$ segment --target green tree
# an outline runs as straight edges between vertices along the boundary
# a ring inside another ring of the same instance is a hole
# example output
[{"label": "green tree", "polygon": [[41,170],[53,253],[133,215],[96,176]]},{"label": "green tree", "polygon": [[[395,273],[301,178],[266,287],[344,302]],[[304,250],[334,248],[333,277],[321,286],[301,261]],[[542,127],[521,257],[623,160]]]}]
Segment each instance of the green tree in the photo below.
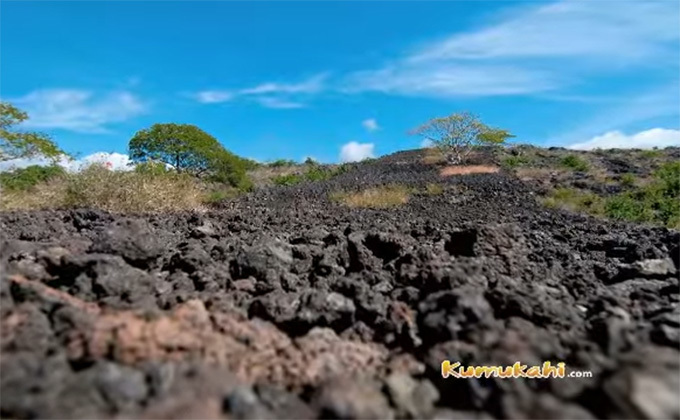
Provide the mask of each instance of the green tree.
[{"label": "green tree", "polygon": [[29,115],[7,102],[0,102],[0,161],[4,161],[21,158],[44,157],[53,160],[66,155],[47,135],[41,133],[17,131],[15,126],[27,120]]},{"label": "green tree", "polygon": [[435,118],[412,130],[410,134],[420,136],[440,149],[451,164],[462,164],[474,147],[485,145],[493,146],[503,144],[508,138],[515,137],[506,130],[492,128],[482,123],[478,116],[466,112],[461,113],[455,113],[446,117]]},{"label": "green tree", "polygon": [[155,124],[150,128],[141,130],[129,141],[129,150],[131,159],[135,162],[161,162],[169,165],[179,173],[186,172],[196,175],[200,175],[210,170],[211,164],[223,148],[215,138],[193,125],[179,124]]},{"label": "green tree", "polygon": [[177,173],[186,173],[205,178],[212,181],[228,183],[235,186],[243,185],[245,179],[246,161],[225,149],[214,137],[193,125],[168,123],[170,124],[156,124],[149,128],[138,131],[129,143],[129,153],[132,160],[137,163],[155,162],[170,165]]}]

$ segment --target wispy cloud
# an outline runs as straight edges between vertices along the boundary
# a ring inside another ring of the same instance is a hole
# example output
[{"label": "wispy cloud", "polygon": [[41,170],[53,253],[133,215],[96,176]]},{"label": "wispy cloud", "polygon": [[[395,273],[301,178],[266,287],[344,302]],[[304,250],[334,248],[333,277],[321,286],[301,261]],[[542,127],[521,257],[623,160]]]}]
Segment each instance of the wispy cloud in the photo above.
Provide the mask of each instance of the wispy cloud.
[{"label": "wispy cloud", "polygon": [[678,29],[678,2],[660,1],[627,1],[620,4],[600,1],[562,1],[560,2],[523,10],[499,23],[474,32],[457,35],[422,50],[409,57],[409,61],[414,62],[448,59],[473,60],[477,59],[540,58],[554,57],[577,58],[591,58],[600,62],[619,60],[636,63],[640,58],[653,56],[678,46],[676,42],[680,36]]},{"label": "wispy cloud", "polygon": [[31,118],[22,124],[27,128],[48,129],[61,129],[79,132],[92,133],[98,133],[107,132],[110,124],[124,121],[142,114],[146,111],[147,107],[137,96],[127,91],[114,92],[102,95],[97,95],[93,92],[85,90],[69,89],[48,89],[34,91],[22,97],[10,99],[10,101],[27,112]]},{"label": "wispy cloud", "polygon": [[371,118],[363,121],[362,120],[362,125],[367,131],[371,132],[376,131],[380,129],[380,127],[378,124],[376,119],[372,118]]},{"label": "wispy cloud", "polygon": [[353,141],[346,144],[341,147],[340,156],[340,162],[353,162],[360,161],[365,159],[374,157],[374,143],[361,143]]},{"label": "wispy cloud", "polygon": [[264,96],[260,96],[255,99],[258,103],[264,107],[268,108],[277,109],[292,109],[303,108],[306,106],[304,103],[292,101],[275,97]]},{"label": "wispy cloud", "polygon": [[377,70],[357,72],[348,76],[345,91],[350,93],[355,92],[372,91],[409,96],[441,97],[462,96],[481,96],[522,94],[547,91],[557,87],[556,77],[548,73],[509,66],[494,66],[444,63],[433,63],[426,66],[411,66],[403,63]]},{"label": "wispy cloud", "polygon": [[619,71],[626,71],[639,66],[668,65],[677,63],[678,15],[680,11],[676,2],[662,1],[628,1],[612,8],[613,3],[601,1],[565,1],[520,8],[512,14],[500,18],[493,24],[469,32],[456,34],[414,49],[380,68],[355,72],[348,75],[343,82],[345,92],[375,91],[399,95],[441,97],[470,96],[522,95],[556,92],[577,82],[588,76]]},{"label": "wispy cloud", "polygon": [[328,76],[327,74],[318,74],[308,79],[298,83],[264,83],[254,87],[240,90],[238,94],[242,95],[275,94],[316,93],[320,91],[324,88],[324,83]]},{"label": "wispy cloud", "polygon": [[207,90],[196,93],[195,97],[197,101],[208,104],[213,103],[218,103],[230,101],[234,97],[233,93],[225,91],[217,91]]},{"label": "wispy cloud", "polygon": [[628,135],[618,131],[613,131],[594,137],[587,141],[570,145],[567,148],[583,150],[590,150],[598,148],[605,149],[617,148],[622,149],[636,148],[640,149],[663,148],[671,146],[680,146],[680,130],[657,128],[652,129]]},{"label": "wispy cloud", "polygon": [[263,106],[268,108],[283,109],[288,109],[301,108],[305,106],[305,101],[311,96],[324,90],[328,74],[322,73],[295,83],[267,82],[248,88],[225,90],[207,90],[197,92],[193,97],[199,102],[208,104],[215,103],[220,103],[235,100],[239,98],[251,99]]}]

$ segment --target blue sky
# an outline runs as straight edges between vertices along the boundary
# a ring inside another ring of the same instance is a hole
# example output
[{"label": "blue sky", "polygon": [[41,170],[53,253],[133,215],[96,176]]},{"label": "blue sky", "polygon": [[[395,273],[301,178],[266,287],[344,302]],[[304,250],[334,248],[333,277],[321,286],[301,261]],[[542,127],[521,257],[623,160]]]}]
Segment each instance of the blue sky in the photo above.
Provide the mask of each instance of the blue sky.
[{"label": "blue sky", "polygon": [[84,156],[99,152],[126,154],[127,142],[138,130],[159,122],[191,123],[203,128],[237,154],[261,160],[312,156],[328,163],[344,159],[353,159],[421,146],[421,140],[406,133],[427,119],[465,110],[478,114],[487,124],[511,130],[522,143],[583,147],[623,147],[680,144],[680,13],[678,1],[417,1],[360,1],[248,2],[236,1],[174,2],[140,1],[40,2],[4,0],[0,6],[0,96],[30,113],[26,128],[48,132],[66,151]]}]

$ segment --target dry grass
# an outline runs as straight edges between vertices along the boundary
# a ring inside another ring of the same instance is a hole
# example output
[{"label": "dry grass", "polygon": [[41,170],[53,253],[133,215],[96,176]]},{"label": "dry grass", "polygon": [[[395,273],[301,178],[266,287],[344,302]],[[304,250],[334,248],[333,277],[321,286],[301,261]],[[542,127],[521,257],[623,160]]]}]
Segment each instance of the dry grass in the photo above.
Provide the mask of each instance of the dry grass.
[{"label": "dry grass", "polygon": [[5,192],[0,197],[0,210],[18,210],[60,208],[96,208],[113,212],[159,212],[201,209],[206,193],[198,182],[190,177],[173,174],[157,175],[141,174],[133,172],[110,171],[102,167],[93,166],[79,173],[71,174],[37,185],[29,190]]},{"label": "dry grass", "polygon": [[519,168],[515,170],[515,174],[522,180],[541,180],[550,179],[552,173],[559,172],[565,172],[562,170],[558,170],[547,168]]},{"label": "dry grass", "polygon": [[480,174],[497,173],[499,170],[499,168],[495,166],[483,165],[470,165],[466,166],[449,166],[444,168],[440,171],[440,175],[443,176],[465,175],[472,174]]},{"label": "dry grass", "polygon": [[425,149],[422,159],[422,163],[428,165],[433,165],[442,164],[446,162],[446,158],[442,151],[438,148],[434,147],[430,147]]},{"label": "dry grass", "polygon": [[270,166],[262,166],[247,172],[248,177],[252,180],[255,186],[268,186],[274,184],[273,180],[278,177],[297,174],[301,174],[304,172],[305,168],[301,166],[280,166],[276,167]]},{"label": "dry grass", "polygon": [[411,195],[411,191],[408,187],[401,185],[391,185],[366,189],[362,191],[354,193],[342,192],[336,192],[331,194],[331,200],[336,201],[353,208],[375,208],[379,209],[388,208],[399,206],[407,203]]},{"label": "dry grass", "polygon": [[433,183],[429,183],[428,185],[427,183],[425,190],[425,194],[430,195],[439,195],[443,193],[444,192],[444,188],[441,184]]}]

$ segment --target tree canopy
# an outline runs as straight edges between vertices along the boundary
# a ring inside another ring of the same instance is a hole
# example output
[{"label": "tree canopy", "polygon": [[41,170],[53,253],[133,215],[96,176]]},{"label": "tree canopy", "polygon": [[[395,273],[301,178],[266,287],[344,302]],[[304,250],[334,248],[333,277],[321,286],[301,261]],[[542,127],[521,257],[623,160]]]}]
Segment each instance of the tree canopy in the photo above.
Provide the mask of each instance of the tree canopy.
[{"label": "tree canopy", "polygon": [[508,138],[515,137],[506,130],[498,129],[487,126],[476,115],[466,112],[452,114],[446,117],[435,118],[411,131],[411,134],[421,136],[438,148],[445,154],[450,163],[458,164],[464,161],[475,146],[503,144]]},{"label": "tree canopy", "polygon": [[15,126],[27,120],[29,116],[23,111],[6,102],[0,102],[0,161],[5,161],[20,158],[43,157],[53,160],[66,155],[47,135],[41,133],[17,131]]},{"label": "tree canopy", "polygon": [[224,148],[217,139],[194,125],[168,123],[166,124],[156,124],[149,128],[138,131],[129,143],[129,152],[131,160],[138,163],[159,162],[170,166],[179,173],[186,173],[201,177],[207,177],[215,181],[228,183],[235,186],[243,185],[245,177],[245,161]]}]

